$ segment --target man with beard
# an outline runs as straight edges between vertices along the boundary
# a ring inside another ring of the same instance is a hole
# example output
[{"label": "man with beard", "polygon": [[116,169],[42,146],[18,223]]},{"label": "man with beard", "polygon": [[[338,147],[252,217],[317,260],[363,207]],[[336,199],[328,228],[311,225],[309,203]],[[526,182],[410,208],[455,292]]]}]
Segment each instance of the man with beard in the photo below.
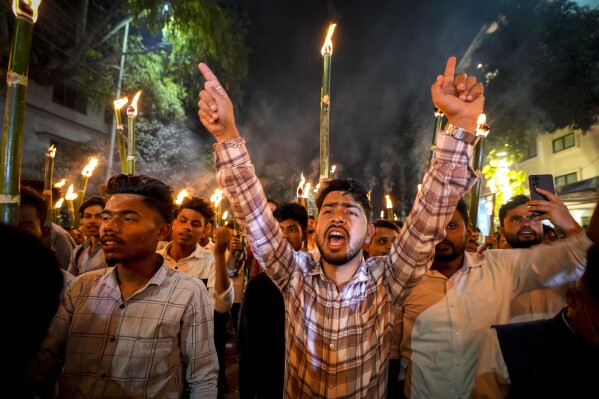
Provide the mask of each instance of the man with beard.
[{"label": "man with beard", "polygon": [[[593,242],[599,242],[599,212],[596,208],[586,234],[581,231],[551,245],[534,246],[527,249],[517,249],[487,250],[482,253],[465,251],[471,233],[466,202],[460,201],[446,229],[446,238],[436,246],[433,264],[420,283],[407,294],[400,312],[401,319],[395,322],[403,327],[395,329],[401,336],[393,338],[393,342],[399,342],[399,347],[393,347],[392,351],[399,351],[402,358],[407,360],[406,379],[403,395],[410,398],[468,397],[473,387],[481,337],[491,325],[509,322],[511,300],[518,294],[534,289],[552,285],[556,281],[574,281],[581,275],[586,263],[586,252]],[[563,220],[563,209],[551,193],[537,189],[549,197],[549,201],[536,200],[527,202],[527,213],[521,217],[529,218],[532,211],[546,212],[542,217],[552,220]]]},{"label": "man with beard", "polygon": [[[517,195],[506,202],[499,210],[500,230],[511,248],[528,248],[543,243],[545,237],[543,225],[539,219],[530,217],[526,206],[530,200],[526,195]],[[512,301],[510,309],[510,322],[527,321],[550,318],[566,306],[566,293],[569,285],[567,281],[557,281],[552,286],[533,290],[520,294]],[[573,218],[565,205],[555,194],[547,193],[548,203],[555,209],[548,215],[542,215],[541,219],[546,219],[569,235],[576,234],[584,230]]]},{"label": "man with beard", "polygon": [[317,262],[311,254],[295,251],[285,238],[275,218],[267,209],[267,201],[242,138],[236,127],[232,103],[226,91],[206,64],[200,63],[199,68],[206,81],[200,95],[198,115],[203,125],[215,138],[215,163],[218,181],[229,199],[237,221],[244,227],[255,257],[265,272],[282,292],[285,305],[285,326],[286,342],[284,397],[291,398],[387,398],[388,364],[395,311],[406,292],[418,283],[432,262],[434,245],[443,239],[445,227],[459,199],[477,179],[468,163],[477,137],[467,131],[474,131],[484,103],[483,88],[474,77],[455,73],[456,58],[449,57],[444,75],[439,75],[431,87],[433,102],[447,116],[449,124],[438,135],[435,156],[431,169],[424,176],[422,187],[402,230],[387,256],[363,259],[363,244],[373,236],[374,229],[369,220],[372,209],[366,187],[352,179],[323,180],[316,197],[319,218],[316,227],[316,241],[321,257]]},{"label": "man with beard", "polygon": [[100,241],[100,227],[102,220],[102,212],[104,209],[105,201],[102,197],[96,196],[92,196],[84,201],[79,208],[81,226],[87,237],[83,244],[78,245],[73,252],[69,266],[67,271],[76,276],[82,274],[88,271],[109,267],[105,260]]}]

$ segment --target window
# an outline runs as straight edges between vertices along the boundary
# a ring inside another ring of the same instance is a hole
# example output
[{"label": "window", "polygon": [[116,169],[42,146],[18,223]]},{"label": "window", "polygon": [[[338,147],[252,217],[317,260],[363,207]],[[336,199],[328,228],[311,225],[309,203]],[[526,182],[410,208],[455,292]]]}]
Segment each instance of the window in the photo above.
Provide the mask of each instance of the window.
[{"label": "window", "polygon": [[576,171],[571,173],[555,177],[555,184],[556,186],[560,186],[576,182],[577,180],[577,175]]},{"label": "window", "polygon": [[561,137],[557,139],[553,140],[553,152],[555,153],[566,149],[574,146],[575,145],[575,141],[574,132],[569,134]]},{"label": "window", "polygon": [[70,86],[64,85],[54,86],[53,95],[53,102],[74,110],[85,115],[87,114],[87,102],[85,96],[81,92],[74,88]]}]

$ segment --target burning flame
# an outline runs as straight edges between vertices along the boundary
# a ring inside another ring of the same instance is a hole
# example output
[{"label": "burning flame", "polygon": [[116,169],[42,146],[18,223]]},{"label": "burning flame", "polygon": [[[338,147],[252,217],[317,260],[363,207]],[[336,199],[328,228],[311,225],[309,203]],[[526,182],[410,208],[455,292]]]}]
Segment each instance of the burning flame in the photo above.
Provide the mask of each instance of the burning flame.
[{"label": "burning flame", "polygon": [[228,216],[228,211],[225,211],[222,216],[222,220],[227,220]]},{"label": "burning flame", "polygon": [[419,193],[420,192],[422,187],[422,183],[420,183],[417,185],[417,189]]},{"label": "burning flame", "polygon": [[64,197],[62,197],[56,202],[55,207],[55,209],[59,209],[61,208],[64,201]]},{"label": "burning flame", "polygon": [[73,184],[71,184],[68,189],[68,191],[64,198],[69,201],[75,200],[76,199],[78,195],[75,193],[74,194]]},{"label": "burning flame", "polygon": [[114,107],[116,110],[120,110],[128,101],[128,97],[124,97],[120,99],[114,101]]},{"label": "burning flame", "polygon": [[330,172],[332,174],[334,174],[336,170],[336,165],[332,165]]},{"label": "burning flame", "polygon": [[54,145],[52,145],[47,149],[46,154],[46,156],[49,157],[54,158],[56,153],[56,149]]},{"label": "burning flame", "polygon": [[65,185],[68,182],[64,179],[62,179],[62,180],[55,184],[54,187],[59,188]]},{"label": "burning flame", "polygon": [[96,158],[91,158],[89,162],[86,166],[82,171],[82,175],[85,176],[89,177],[91,176],[93,171],[97,165],[98,163],[98,159]]},{"label": "burning flame", "polygon": [[178,205],[182,204],[183,200],[187,197],[190,197],[190,193],[185,189],[182,189],[179,193],[175,202]]},{"label": "burning flame", "polygon": [[[13,4],[12,8],[15,15],[18,16],[23,16],[31,19],[35,23],[37,19],[38,15],[38,8],[42,1],[43,0],[13,0]],[[20,7],[23,6],[23,8]]]},{"label": "burning flame", "polygon": [[324,55],[325,53],[332,54],[333,48],[333,44],[331,39],[335,28],[337,24],[331,24],[329,27],[327,35],[325,41],[321,50],[321,54]]},{"label": "burning flame", "polygon": [[380,214],[380,218],[384,218],[385,214],[384,216],[384,211],[382,210]]},{"label": "burning flame", "polygon": [[313,191],[315,192],[313,193],[317,193],[320,187],[320,183],[318,183],[315,187]]},{"label": "burning flame", "polygon": [[486,123],[486,115],[483,113],[481,113],[478,118],[477,123],[476,135],[479,136],[485,137],[488,135],[489,131],[489,127]]},{"label": "burning flame", "polygon": [[296,193],[297,197],[300,198],[304,198],[304,190],[305,178],[302,171],[301,176],[301,180],[297,188]]},{"label": "burning flame", "polygon": [[388,195],[385,195],[386,203],[386,207],[387,209],[391,209],[393,207],[392,202],[390,198],[390,195],[386,194]]},{"label": "burning flame", "polygon": [[214,203],[214,207],[217,208],[220,203],[222,199],[222,197],[223,191],[219,189],[216,189],[214,193],[210,198],[210,201]]},{"label": "burning flame", "polygon": [[139,98],[142,91],[143,90],[139,90],[135,95],[130,105],[127,109],[127,115],[129,116],[133,116],[133,117],[137,116],[138,109],[137,108],[137,102]]}]

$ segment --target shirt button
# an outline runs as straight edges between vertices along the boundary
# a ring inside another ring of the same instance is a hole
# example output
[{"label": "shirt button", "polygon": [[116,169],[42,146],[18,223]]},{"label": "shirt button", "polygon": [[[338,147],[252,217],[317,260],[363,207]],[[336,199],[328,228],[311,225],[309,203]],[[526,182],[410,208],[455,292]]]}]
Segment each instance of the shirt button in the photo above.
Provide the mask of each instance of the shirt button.
[{"label": "shirt button", "polygon": [[122,303],[119,307],[121,308],[119,309],[124,309],[125,307],[124,303],[123,305]]},{"label": "shirt button", "polygon": [[335,345],[334,344],[330,344],[330,348],[331,350],[335,350]]},{"label": "shirt button", "polygon": [[455,364],[456,366],[460,366],[461,364],[461,362],[460,361],[456,361]]},{"label": "shirt button", "polygon": [[101,374],[101,378],[103,379],[107,377],[106,373],[102,373],[104,374]]},{"label": "shirt button", "polygon": [[114,342],[115,340],[114,336],[113,338],[112,336],[110,339],[110,342]]}]

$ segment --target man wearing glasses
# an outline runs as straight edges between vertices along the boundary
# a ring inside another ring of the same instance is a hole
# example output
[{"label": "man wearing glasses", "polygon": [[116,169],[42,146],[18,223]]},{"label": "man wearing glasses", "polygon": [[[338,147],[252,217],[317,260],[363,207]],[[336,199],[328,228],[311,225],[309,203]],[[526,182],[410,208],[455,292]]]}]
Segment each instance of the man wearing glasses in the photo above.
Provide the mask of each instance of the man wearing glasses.
[{"label": "man wearing glasses", "polygon": [[581,278],[575,287],[570,287],[567,292],[567,306],[558,312],[553,318],[528,322],[496,325],[487,331],[481,343],[481,349],[477,365],[476,382],[471,398],[503,398],[508,395],[515,398],[534,397],[570,397],[575,398],[596,397],[598,392],[597,378],[599,374],[599,245],[595,244],[589,249],[587,257],[587,266]]}]

